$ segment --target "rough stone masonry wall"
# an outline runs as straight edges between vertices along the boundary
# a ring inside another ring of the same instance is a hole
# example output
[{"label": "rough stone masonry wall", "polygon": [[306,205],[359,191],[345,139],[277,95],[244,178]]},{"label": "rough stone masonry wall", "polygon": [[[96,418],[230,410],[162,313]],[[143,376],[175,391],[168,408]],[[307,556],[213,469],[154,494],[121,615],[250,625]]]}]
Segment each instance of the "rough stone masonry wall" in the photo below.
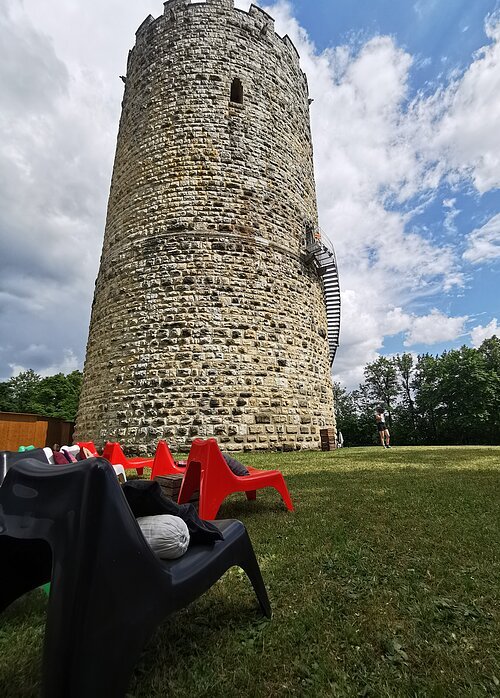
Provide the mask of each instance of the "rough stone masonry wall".
[{"label": "rough stone masonry wall", "polygon": [[[333,402],[326,336],[326,315],[320,278],[304,261],[305,221],[317,222],[307,84],[292,42],[275,34],[272,18],[253,5],[248,13],[233,8],[232,0],[214,0],[193,4],[180,0],[170,0],[159,18],[148,17],[137,32],[135,48],[130,52],[100,269],[95,290],[76,436],[96,441],[119,440],[135,453],[151,452],[159,438],[166,438],[174,448],[186,448],[194,436],[215,436],[224,449],[315,448],[320,446],[319,428],[334,425]],[[230,102],[231,83],[237,77],[243,85],[243,104]]]}]

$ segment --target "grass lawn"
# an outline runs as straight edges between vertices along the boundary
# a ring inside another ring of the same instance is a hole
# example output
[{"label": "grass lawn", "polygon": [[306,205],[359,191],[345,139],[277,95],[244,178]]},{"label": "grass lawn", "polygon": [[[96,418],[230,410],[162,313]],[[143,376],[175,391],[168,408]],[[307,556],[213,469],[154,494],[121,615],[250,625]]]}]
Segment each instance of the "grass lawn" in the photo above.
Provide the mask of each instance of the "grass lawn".
[{"label": "grass lawn", "polygon": [[[137,698],[203,696],[209,698],[291,696],[412,696],[500,696],[500,448],[396,447],[389,451],[374,447],[325,452],[242,454],[237,458],[255,467],[278,468],[284,472],[297,512],[288,514],[274,490],[260,491],[255,502],[247,502],[243,494],[230,496],[219,512],[219,518],[240,518],[248,527],[275,613],[271,622],[261,618],[249,580],[235,567],[202,598],[164,623],[147,646],[131,682],[128,695]],[[38,590],[15,602],[0,618],[0,697],[37,696],[47,598]]]}]

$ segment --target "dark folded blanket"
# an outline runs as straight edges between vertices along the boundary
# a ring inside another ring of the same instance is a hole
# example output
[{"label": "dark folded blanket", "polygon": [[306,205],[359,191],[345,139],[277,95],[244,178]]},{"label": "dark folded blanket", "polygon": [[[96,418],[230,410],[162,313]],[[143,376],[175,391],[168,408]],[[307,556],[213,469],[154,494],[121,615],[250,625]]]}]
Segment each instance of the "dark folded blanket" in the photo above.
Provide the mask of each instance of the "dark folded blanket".
[{"label": "dark folded blanket", "polygon": [[237,460],[233,458],[228,454],[222,453],[223,456],[227,464],[234,474],[238,476],[245,476],[249,475],[249,471],[242,463]]},{"label": "dark folded blanket", "polygon": [[152,516],[162,514],[170,514],[182,518],[187,525],[190,533],[190,543],[209,543],[218,540],[223,540],[223,536],[219,529],[213,524],[200,518],[193,504],[178,504],[164,496],[158,482],[149,480],[132,480],[124,483],[122,489],[129,505],[135,517]]}]

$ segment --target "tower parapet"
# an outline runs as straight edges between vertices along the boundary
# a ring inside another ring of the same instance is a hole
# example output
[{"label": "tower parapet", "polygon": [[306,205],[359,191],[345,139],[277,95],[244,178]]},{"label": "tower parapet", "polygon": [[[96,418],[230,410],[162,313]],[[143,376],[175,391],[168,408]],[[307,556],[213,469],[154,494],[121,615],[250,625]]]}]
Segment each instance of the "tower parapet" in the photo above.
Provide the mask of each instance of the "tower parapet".
[{"label": "tower parapet", "polygon": [[275,34],[273,18],[255,5],[246,12],[234,8],[232,0],[209,0],[203,3],[169,0],[160,18],[147,17],[136,32],[136,44],[130,52],[99,275],[96,284],[76,434],[100,442],[110,438],[126,442],[135,452],[150,451],[159,438],[166,438],[177,448],[187,447],[194,436],[216,436],[223,448],[314,448],[320,445],[319,429],[333,424],[333,401],[328,352],[326,314],[321,280],[316,270],[305,262],[304,225],[317,225],[307,82],[292,42]]}]

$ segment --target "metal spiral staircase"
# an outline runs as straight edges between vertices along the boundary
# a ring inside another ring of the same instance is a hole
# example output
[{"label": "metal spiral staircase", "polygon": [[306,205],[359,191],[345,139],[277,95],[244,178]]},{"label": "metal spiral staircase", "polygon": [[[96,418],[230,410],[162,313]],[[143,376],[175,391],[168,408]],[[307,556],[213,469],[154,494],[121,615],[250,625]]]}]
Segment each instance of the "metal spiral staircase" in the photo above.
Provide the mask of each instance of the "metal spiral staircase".
[{"label": "metal spiral staircase", "polygon": [[327,314],[327,332],[331,367],[333,364],[339,341],[341,310],[340,288],[337,263],[334,248],[321,231],[313,232],[312,226],[307,226],[306,231],[306,264],[314,266],[321,279]]}]

